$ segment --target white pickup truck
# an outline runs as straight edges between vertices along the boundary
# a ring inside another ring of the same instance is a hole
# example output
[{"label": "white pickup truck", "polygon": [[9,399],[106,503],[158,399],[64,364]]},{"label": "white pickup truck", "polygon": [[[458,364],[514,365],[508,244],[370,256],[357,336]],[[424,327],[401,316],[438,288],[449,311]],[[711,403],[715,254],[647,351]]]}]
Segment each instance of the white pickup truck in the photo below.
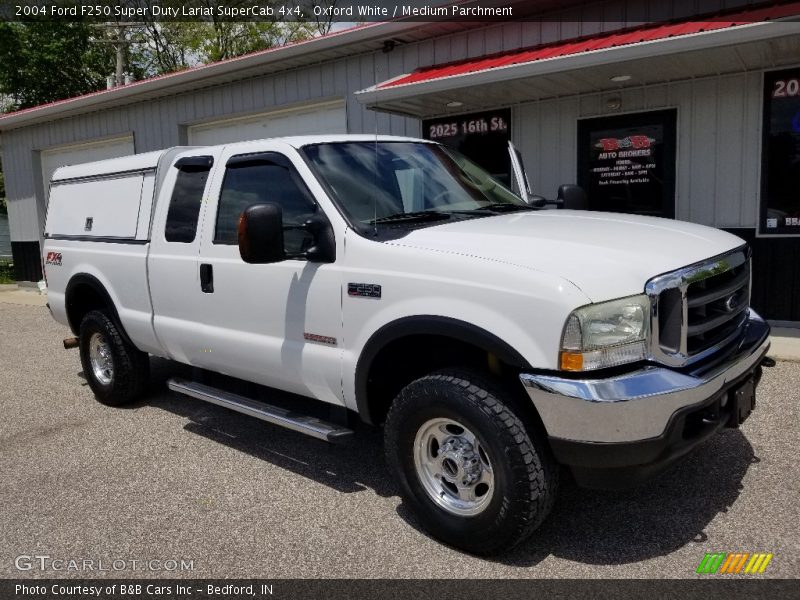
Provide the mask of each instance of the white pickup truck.
[{"label": "white pickup truck", "polygon": [[[99,401],[112,406],[130,402],[146,390],[150,354],[250,383],[291,393],[240,394],[205,381],[169,380],[171,390],[329,441],[346,440],[356,419],[384,428],[387,462],[404,498],[432,534],[452,545],[479,554],[495,554],[521,541],[545,519],[556,497],[560,465],[567,465],[581,485],[608,489],[638,483],[726,426],[737,427],[751,411],[769,341],[767,324],[750,307],[750,254],[740,238],[712,228],[670,220],[572,210],[541,210],[545,200],[531,196],[518,156],[511,150],[518,195],[459,154],[433,142],[407,138],[346,135],[263,140],[212,147],[185,147],[57,169],[51,183],[43,256],[51,314],[75,333],[64,346],[79,346],[85,376]],[[564,187],[565,204],[579,201],[574,188]],[[270,397],[298,398],[294,406]]]}]

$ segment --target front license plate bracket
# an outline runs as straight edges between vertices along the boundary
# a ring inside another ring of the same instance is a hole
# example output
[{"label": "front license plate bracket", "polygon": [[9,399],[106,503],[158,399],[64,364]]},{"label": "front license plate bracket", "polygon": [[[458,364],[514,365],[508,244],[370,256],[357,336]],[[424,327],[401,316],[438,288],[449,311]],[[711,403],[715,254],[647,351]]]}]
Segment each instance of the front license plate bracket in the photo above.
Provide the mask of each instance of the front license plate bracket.
[{"label": "front license plate bracket", "polygon": [[756,386],[754,378],[751,376],[743,383],[729,393],[729,401],[731,411],[727,426],[733,428],[738,428],[748,417],[754,408],[756,401],[755,390]]}]

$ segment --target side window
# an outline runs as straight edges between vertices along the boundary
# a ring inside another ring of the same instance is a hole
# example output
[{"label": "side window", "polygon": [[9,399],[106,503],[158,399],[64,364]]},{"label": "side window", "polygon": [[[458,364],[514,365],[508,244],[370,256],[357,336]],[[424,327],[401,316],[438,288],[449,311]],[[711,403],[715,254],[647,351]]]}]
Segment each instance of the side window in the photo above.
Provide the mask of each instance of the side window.
[{"label": "side window", "polygon": [[[274,162],[264,158],[254,158],[250,160],[234,158],[228,164],[220,195],[214,240],[214,244],[236,244],[239,219],[243,211],[251,205],[268,202],[279,204],[283,212],[284,226],[301,225],[315,213],[316,206],[312,197],[299,176],[289,164],[279,158]],[[301,230],[286,230],[284,236],[287,253],[298,253],[307,249],[313,240],[308,232]]]},{"label": "side window", "polygon": [[191,157],[179,160],[174,166],[179,170],[171,198],[165,226],[165,238],[167,242],[192,243],[196,237],[198,220],[203,194],[213,161],[212,157]]}]

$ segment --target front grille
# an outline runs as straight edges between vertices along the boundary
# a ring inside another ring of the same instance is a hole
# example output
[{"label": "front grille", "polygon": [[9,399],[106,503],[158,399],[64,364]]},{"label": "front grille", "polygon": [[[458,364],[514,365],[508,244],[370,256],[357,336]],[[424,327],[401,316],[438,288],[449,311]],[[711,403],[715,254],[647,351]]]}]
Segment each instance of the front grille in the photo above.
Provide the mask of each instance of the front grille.
[{"label": "front grille", "polygon": [[686,296],[687,304],[687,352],[690,357],[722,342],[738,331],[746,318],[746,312],[749,306],[749,286],[750,278],[749,261],[739,266],[692,283],[688,287]]},{"label": "front grille", "polygon": [[745,247],[732,253],[655,278],[648,283],[647,288],[653,307],[651,329],[653,337],[651,351],[654,358],[671,365],[684,365],[707,356],[736,338],[742,330],[747,319],[750,300],[750,264],[749,251]]}]

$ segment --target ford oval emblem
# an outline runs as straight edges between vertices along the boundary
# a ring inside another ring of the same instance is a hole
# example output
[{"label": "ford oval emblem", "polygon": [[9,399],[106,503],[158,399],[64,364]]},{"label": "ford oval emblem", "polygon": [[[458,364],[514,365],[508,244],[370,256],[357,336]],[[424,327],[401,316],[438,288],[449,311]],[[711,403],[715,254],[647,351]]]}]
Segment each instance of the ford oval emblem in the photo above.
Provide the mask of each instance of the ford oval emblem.
[{"label": "ford oval emblem", "polygon": [[724,304],[726,311],[730,313],[734,312],[739,305],[739,294],[734,294],[727,298]]}]

